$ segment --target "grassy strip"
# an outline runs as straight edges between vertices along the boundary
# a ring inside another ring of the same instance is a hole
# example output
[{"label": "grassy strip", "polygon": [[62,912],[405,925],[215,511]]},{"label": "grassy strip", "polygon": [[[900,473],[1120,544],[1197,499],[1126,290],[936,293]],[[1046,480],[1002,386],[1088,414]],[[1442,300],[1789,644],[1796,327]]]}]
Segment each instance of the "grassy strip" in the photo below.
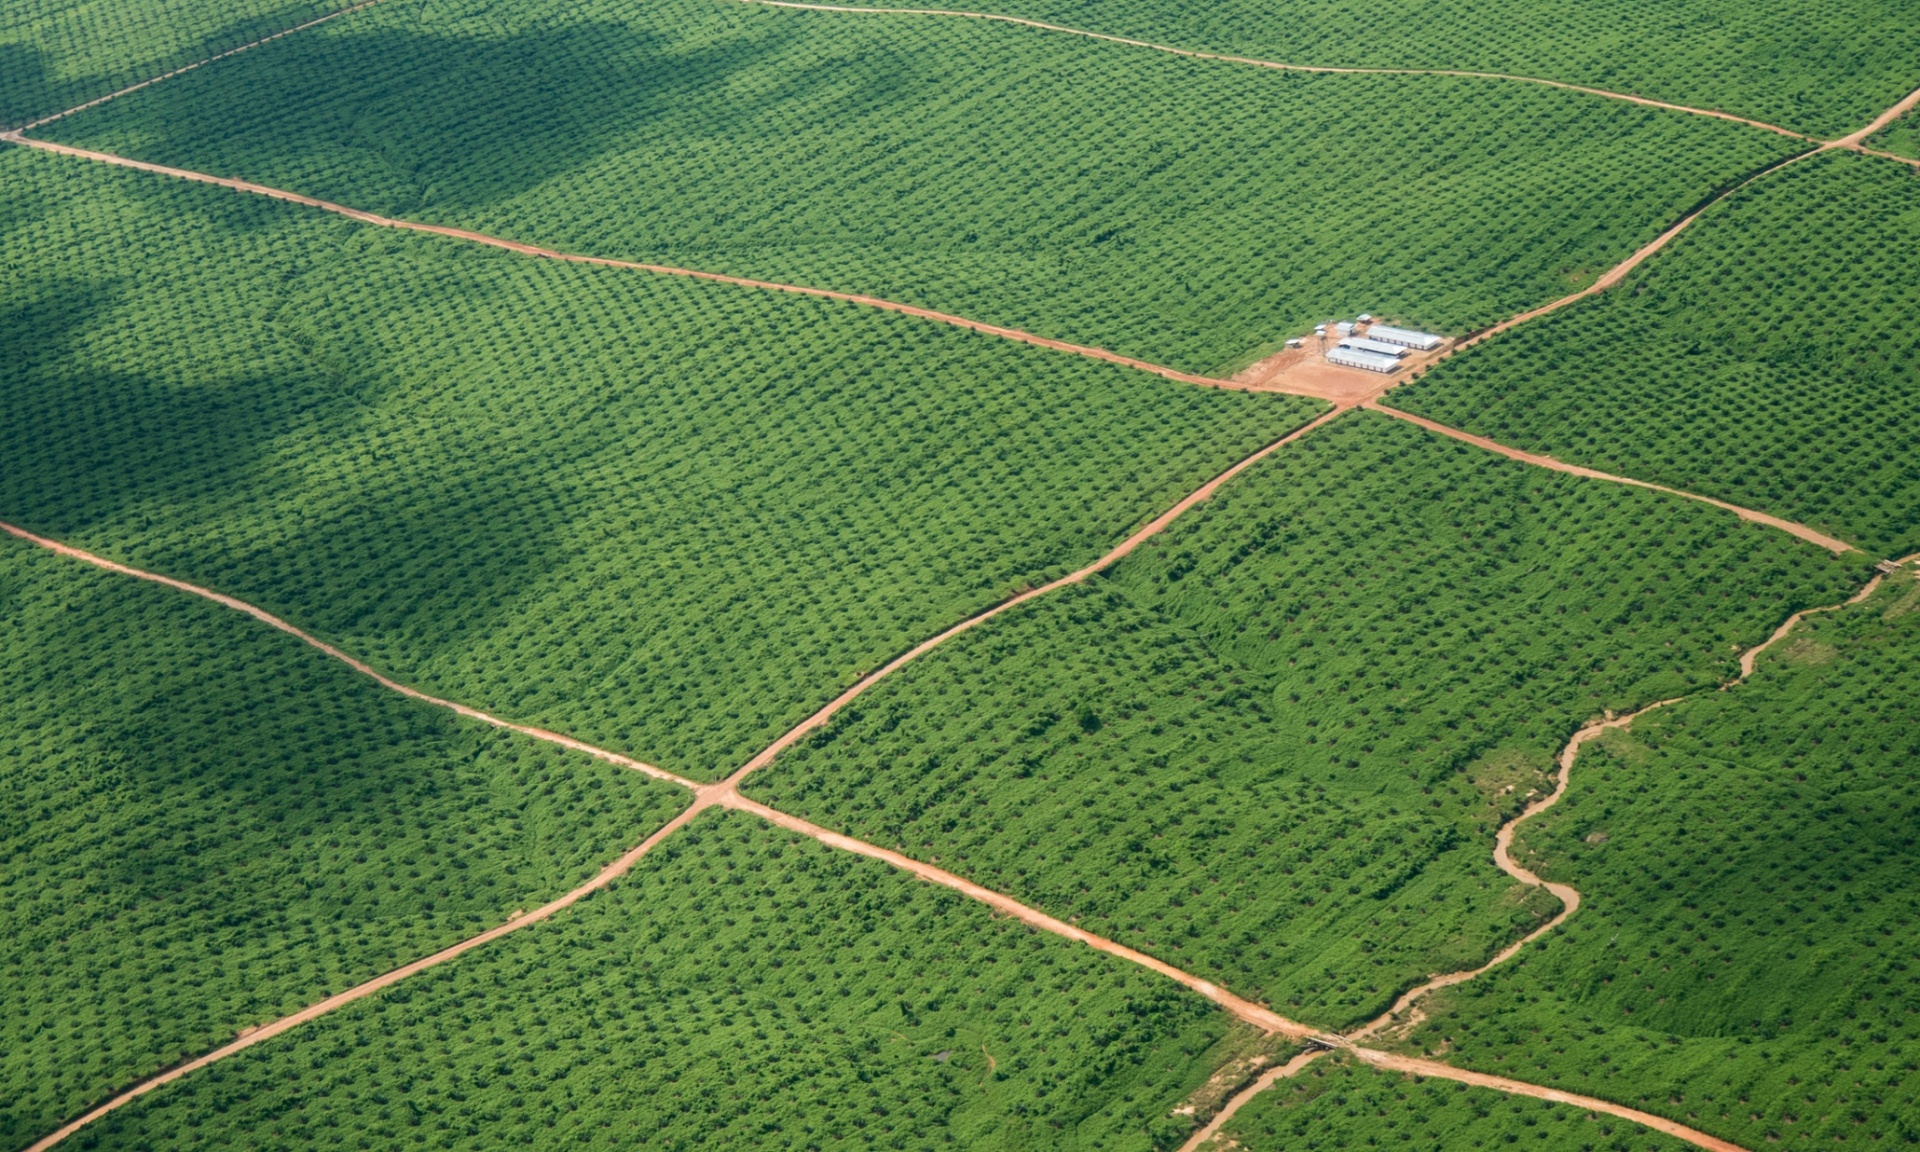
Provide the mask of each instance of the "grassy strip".
[{"label": "grassy strip", "polygon": [[297,642],[215,605],[81,566],[5,537],[0,543],[0,784],[9,799],[0,818],[0,1039],[0,1146],[19,1147],[132,1079],[507,918],[571,888],[680,809],[685,793],[620,769],[491,730],[399,698]]},{"label": "grassy strip", "polygon": [[1756,641],[1796,607],[1839,599],[1862,567],[1688,502],[1526,467],[1369,413],[1333,425],[1250,473],[1100,580],[1010,615],[909,667],[747,784],[753,796],[824,824],[916,854],[1310,1021],[1338,1027],[1371,1016],[1417,977],[1468,966],[1544,914],[1543,898],[1513,886],[1489,861],[1492,831],[1543,783],[1554,754],[1578,721],[1729,678],[1737,646]]},{"label": "grassy strip", "polygon": [[1920,548],[1920,332],[1911,321],[1920,300],[1920,174],[1885,160],[1834,153],[1791,166],[1705,217],[1621,286],[1446,361],[1387,402],[1530,450],[1718,497],[1807,523],[1889,556]]},{"label": "grassy strip", "polygon": [[731,813],[703,815],[619,882],[566,914],[167,1088],[100,1123],[101,1147],[184,1148],[219,1146],[332,1147],[364,1141],[383,1148],[492,1148],[523,1143],[594,1147],[817,1149],[1043,1148],[1138,1149],[1167,1146],[1191,1126],[1168,1115],[1241,1032],[1208,1003],[1130,965],[1001,919],[956,895]]},{"label": "grassy strip", "polygon": [[1920,588],[1909,571],[1861,606],[1811,619],[1762,660],[1752,682],[1645,717],[1582,754],[1568,799],[1521,837],[1543,875],[1580,886],[1585,901],[1574,922],[1508,968],[1442,996],[1412,1042],[1462,1064],[1611,1097],[1674,1117],[1748,1147],[1888,1147],[1920,1141],[1913,1073],[1920,1051],[1920,981],[1912,962],[1920,943],[1920,858],[1916,858],[1914,799],[1920,752],[1920,701],[1911,672],[1920,653]]},{"label": "grassy strip", "polygon": [[5,267],[0,343],[11,369],[0,380],[0,518],[255,601],[421,687],[700,775],[729,770],[871,666],[1016,589],[1087,563],[1148,515],[1321,409],[1309,401],[1180,387],[1128,370],[847,305],[551,263],[344,223],[277,204],[17,150],[1,155],[9,252],[34,254]]},{"label": "grassy strip", "polygon": [[375,212],[458,225],[571,251],[641,259],[884,296],[1196,371],[1232,367],[1329,316],[1367,310],[1456,332],[1482,326],[1586,284],[1718,187],[1799,146],[1759,130],[1536,88],[1447,79],[1285,75],[971,22],[881,21],[696,0],[535,0],[483,10],[418,4],[375,9],[49,128],[49,138],[301,191]]}]

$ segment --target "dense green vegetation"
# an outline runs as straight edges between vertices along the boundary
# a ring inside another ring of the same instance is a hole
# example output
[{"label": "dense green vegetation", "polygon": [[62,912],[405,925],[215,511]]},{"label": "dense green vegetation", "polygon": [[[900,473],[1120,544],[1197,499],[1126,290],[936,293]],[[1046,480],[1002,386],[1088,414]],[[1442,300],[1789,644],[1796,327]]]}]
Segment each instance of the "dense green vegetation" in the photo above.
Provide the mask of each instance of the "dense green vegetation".
[{"label": "dense green vegetation", "polygon": [[1920,159],[1920,110],[1900,118],[1866,141],[1867,146],[1911,158]]},{"label": "dense green vegetation", "polygon": [[1389,403],[1522,447],[1723,498],[1811,524],[1867,549],[1897,556],[1920,546],[1920,263],[1920,173],[1893,162],[1848,154],[1830,154],[1790,166],[1711,212],[1621,286],[1444,362],[1415,384],[1392,393]]},{"label": "dense green vegetation", "polygon": [[1581,754],[1566,801],[1522,833],[1522,848],[1543,874],[1581,888],[1583,907],[1566,928],[1491,976],[1448,993],[1413,1042],[1428,1049],[1448,1044],[1448,1060],[1605,1096],[1673,1116],[1747,1147],[1907,1147],[1920,1140],[1920,1104],[1913,1075],[1920,1049],[1920,861],[1915,806],[1920,787],[1920,587],[1909,570],[1857,609],[1813,618],[1763,658],[1752,682],[1651,714]]},{"label": "dense green vegetation", "polygon": [[1682,1152],[1689,1145],[1634,1124],[1570,1107],[1442,1080],[1414,1078],[1379,1071],[1341,1057],[1323,1057],[1294,1077],[1282,1080],[1252,1100],[1229,1120],[1210,1149],[1238,1148],[1248,1152],[1284,1152],[1295,1149],[1417,1149],[1421,1152],[1466,1152],[1482,1148],[1513,1148],[1521,1152]]},{"label": "dense green vegetation", "polygon": [[10,0],[0,8],[0,127],[11,128],[293,26],[352,3],[348,0],[159,0]]},{"label": "dense green vegetation", "polygon": [[0,536],[0,829],[0,1100],[0,1147],[18,1148],[135,1078],[507,918],[567,890],[646,835],[685,803],[681,789],[406,701],[287,636],[206,601],[64,560]]},{"label": "dense green vegetation", "polygon": [[1370,1016],[1419,976],[1476,962],[1547,906],[1511,886],[1489,861],[1493,827],[1522,802],[1578,721],[1732,676],[1735,646],[1755,641],[1798,606],[1840,599],[1863,567],[1689,502],[1520,465],[1380,416],[1362,413],[1313,434],[1243,477],[1091,586],[1056,594],[954,641],[893,676],[747,786],[756,797],[814,820],[918,855],[1317,1023],[1339,1026]]},{"label": "dense green vegetation", "polygon": [[1226,1049],[1248,1038],[1208,1002],[1134,966],[990,914],[984,907],[860,857],[835,852],[740,815],[711,812],[668,841],[625,879],[566,913],[168,1087],[81,1135],[80,1148],[343,1147],[488,1149],[527,1145],[692,1149],[1165,1148],[1191,1125],[1169,1115]]},{"label": "dense green vegetation", "polygon": [[887,296],[1204,372],[1233,366],[1327,316],[1367,310],[1454,331],[1480,327],[1586,283],[1710,193],[1800,145],[1754,129],[1542,88],[1456,79],[1293,75],[973,22],[883,21],[698,0],[531,0],[514,6],[393,2],[50,128],[52,138],[286,187],[388,214],[452,223],[574,251],[652,260]]},{"label": "dense green vegetation", "polygon": [[[1912,90],[1920,68],[1920,50],[1904,33],[1913,18],[1910,7],[1898,0],[1511,0],[1492,3],[1476,0],[1292,0],[1284,5],[1255,0],[994,0],[969,7],[1186,47],[1313,65],[1462,69],[1546,78],[1724,111],[1829,139],[1857,129]],[[945,0],[868,0],[876,6],[952,8]]]},{"label": "dense green vegetation", "polygon": [[250,599],[333,639],[387,671],[446,695],[702,774],[729,769],[883,658],[1021,586],[1090,561],[1134,524],[1319,409],[1311,401],[1175,386],[1141,373],[864,308],[614,270],[579,268],[343,222],[272,202],[14,149],[0,156],[7,199],[0,335],[0,517]]}]

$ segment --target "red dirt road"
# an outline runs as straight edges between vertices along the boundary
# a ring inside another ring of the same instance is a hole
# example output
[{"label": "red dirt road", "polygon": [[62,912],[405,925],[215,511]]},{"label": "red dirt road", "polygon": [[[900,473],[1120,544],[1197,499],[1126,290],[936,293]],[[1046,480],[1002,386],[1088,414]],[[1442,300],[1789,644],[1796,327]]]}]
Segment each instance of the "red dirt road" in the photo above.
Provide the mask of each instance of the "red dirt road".
[{"label": "red dirt road", "polygon": [[406,697],[449,710],[457,715],[568,749],[693,790],[700,788],[698,783],[654,766],[583,742],[561,734],[505,720],[469,706],[434,696],[390,679],[363,662],[255,605],[192,583],[134,568],[32,533],[9,523],[0,522],[0,531],[53,552],[111,572],[162,585],[206,599],[246,615],[294,637],[385,687]]},{"label": "red dirt road", "polygon": [[121,1093],[28,1146],[25,1152],[44,1152],[91,1123],[166,1084],[393,985],[406,978],[446,962],[494,940],[551,917],[629,871],[638,860],[710,805],[695,803],[607,867],[586,884],[518,918],[315,1003],[298,1012],[269,1023],[221,1047],[154,1076]]},{"label": "red dirt road", "polygon": [[1743,519],[1777,529],[1838,554],[1857,551],[1854,546],[1805,526],[1764,513],[1693,493],[1649,482],[1561,462],[1549,456],[1530,453],[1402,411],[1369,401],[1366,408],[1419,426],[1428,430],[1531,465],[1572,475],[1647,489],[1710,505],[1732,513]]},{"label": "red dirt road", "polygon": [[1322,1036],[1321,1031],[1289,1019],[1150,956],[1085,931],[937,867],[872,844],[836,833],[728,791],[719,802],[724,806],[752,814],[778,826],[812,838],[828,846],[879,860],[931,883],[947,887],[1037,929],[1070,939],[1155,972],[1209,999],[1237,1017],[1269,1033],[1277,1033],[1304,1040]]},{"label": "red dirt road", "polygon": [[1539,85],[1658,109],[1724,120],[1792,138],[1810,140],[1815,138],[1782,127],[1714,110],[1665,102],[1618,92],[1528,76],[1477,71],[1411,68],[1318,66],[1281,62],[1188,49],[1001,14],[959,10],[834,5],[780,0],[743,0],[747,3],[779,8],[848,14],[937,16],[1004,23],[1158,51],[1184,57],[1284,71],[1320,74],[1426,76],[1494,80]]},{"label": "red dirt road", "polygon": [[1449,1080],[1508,1093],[1564,1104],[1628,1120],[1687,1142],[1710,1152],[1747,1152],[1740,1146],[1660,1116],[1601,1099],[1563,1091],[1509,1078],[1464,1070],[1437,1062],[1356,1047],[1353,1052],[1357,1058],[1377,1068],[1409,1074]]}]

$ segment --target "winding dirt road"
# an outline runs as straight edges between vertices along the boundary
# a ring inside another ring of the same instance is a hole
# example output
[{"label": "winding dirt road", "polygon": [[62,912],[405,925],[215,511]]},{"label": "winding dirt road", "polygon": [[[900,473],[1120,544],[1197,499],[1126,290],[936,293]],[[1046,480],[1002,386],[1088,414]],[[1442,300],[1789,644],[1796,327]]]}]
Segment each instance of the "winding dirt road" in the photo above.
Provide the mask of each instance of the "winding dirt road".
[{"label": "winding dirt road", "polygon": [[838,5],[797,2],[793,0],[741,0],[753,5],[808,11],[849,14],[932,16],[1003,23],[1157,51],[1177,56],[1291,72],[1344,75],[1423,76],[1491,80],[1530,84],[1595,96],[1658,109],[1718,119],[1797,139],[1813,141],[1817,138],[1770,124],[1719,111],[1655,100],[1634,95],[1531,76],[1478,71],[1389,67],[1352,67],[1297,64],[1189,49],[1007,15],[977,11]]}]

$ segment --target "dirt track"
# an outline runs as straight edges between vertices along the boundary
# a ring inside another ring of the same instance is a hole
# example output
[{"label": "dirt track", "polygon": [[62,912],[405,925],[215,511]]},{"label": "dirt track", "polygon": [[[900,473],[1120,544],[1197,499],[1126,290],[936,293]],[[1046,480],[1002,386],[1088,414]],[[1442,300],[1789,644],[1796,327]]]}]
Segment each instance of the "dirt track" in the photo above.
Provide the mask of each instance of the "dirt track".
[{"label": "dirt track", "polygon": [[362,0],[362,2],[228,50],[118,90],[76,106],[27,123],[14,131],[22,132],[41,127],[77,113],[93,108],[167,80],[294,34],[382,3],[384,0]]},{"label": "dirt track", "polygon": [[1188,49],[1012,16],[978,11],[836,5],[797,2],[793,0],[743,0],[748,3],[771,7],[833,13],[932,16],[999,22],[1141,48],[1184,57],[1292,72],[1343,75],[1425,76],[1494,80],[1538,85],[1661,109],[1723,120],[1793,138],[1811,141],[1815,138],[1782,127],[1721,112],[1536,77],[1477,71],[1409,68],[1320,66],[1281,62]]},{"label": "dirt track", "polygon": [[242,613],[298,639],[388,689],[410,698],[449,710],[461,716],[565,748],[690,789],[698,789],[701,785],[657,767],[550,731],[508,721],[463,704],[437,697],[390,679],[363,662],[255,605],[192,583],[134,568],[32,533],[9,523],[0,522],[0,531],[54,552],[115,573],[181,590]]}]

